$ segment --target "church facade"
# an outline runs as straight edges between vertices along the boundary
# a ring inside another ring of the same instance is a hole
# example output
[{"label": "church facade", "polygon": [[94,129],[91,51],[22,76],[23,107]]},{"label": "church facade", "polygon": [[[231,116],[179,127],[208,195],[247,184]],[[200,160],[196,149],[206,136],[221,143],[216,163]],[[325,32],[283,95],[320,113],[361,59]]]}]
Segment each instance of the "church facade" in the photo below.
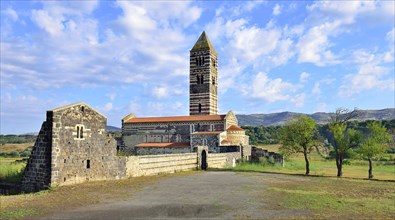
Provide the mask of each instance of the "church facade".
[{"label": "church facade", "polygon": [[133,154],[142,155],[151,154],[183,153],[196,151],[198,146],[207,146],[209,151],[218,153],[227,152],[235,152],[240,151],[247,159],[251,153],[250,151],[249,138],[243,129],[239,127],[237,119],[231,110],[226,114],[218,114],[218,57],[216,52],[205,32],[203,32],[193,47],[190,52],[190,85],[189,116],[153,117],[147,117],[141,118],[131,114],[128,115],[122,119],[122,139],[121,150]]}]

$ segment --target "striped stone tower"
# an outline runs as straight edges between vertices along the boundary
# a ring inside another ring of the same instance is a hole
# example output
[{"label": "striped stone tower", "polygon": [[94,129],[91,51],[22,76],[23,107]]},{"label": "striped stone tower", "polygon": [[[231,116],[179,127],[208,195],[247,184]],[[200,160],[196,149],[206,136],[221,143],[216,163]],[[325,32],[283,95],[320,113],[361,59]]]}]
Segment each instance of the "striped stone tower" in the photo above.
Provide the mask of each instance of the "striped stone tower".
[{"label": "striped stone tower", "polygon": [[216,115],[218,112],[218,97],[217,93],[218,89],[218,71],[217,73],[218,65],[217,54],[215,50],[207,36],[205,32],[203,32],[193,47],[190,52],[190,115]]}]

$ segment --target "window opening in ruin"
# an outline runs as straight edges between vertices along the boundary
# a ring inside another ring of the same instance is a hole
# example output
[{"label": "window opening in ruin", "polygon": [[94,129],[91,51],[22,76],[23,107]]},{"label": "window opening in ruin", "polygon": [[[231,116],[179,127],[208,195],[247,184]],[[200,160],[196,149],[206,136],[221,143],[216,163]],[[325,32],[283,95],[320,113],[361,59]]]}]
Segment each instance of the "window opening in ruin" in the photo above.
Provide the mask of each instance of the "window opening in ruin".
[{"label": "window opening in ruin", "polygon": [[78,139],[80,134],[79,131],[79,126],[77,126],[77,137]]},{"label": "window opening in ruin", "polygon": [[84,112],[84,106],[82,106],[81,109],[82,112]]},{"label": "window opening in ruin", "polygon": [[196,78],[197,84],[200,84],[200,78],[197,74]]},{"label": "window opening in ruin", "polygon": [[90,160],[87,160],[86,168],[89,169],[90,169]]},{"label": "window opening in ruin", "polygon": [[66,177],[64,177],[64,183],[66,181]]},{"label": "window opening in ruin", "polygon": [[83,138],[83,127],[81,127],[80,132],[80,138]]},{"label": "window opening in ruin", "polygon": [[202,106],[199,102],[199,104],[198,108],[200,108],[198,110],[200,114],[202,110]]},{"label": "window opening in ruin", "polygon": [[212,77],[212,84],[215,85],[215,77]]},{"label": "window opening in ruin", "polygon": [[205,62],[204,57],[202,57],[202,61],[201,66],[203,66]]},{"label": "window opening in ruin", "polygon": [[64,159],[64,163],[66,163],[66,159]]},{"label": "window opening in ruin", "polygon": [[204,76],[202,75],[200,79],[201,80],[200,84],[204,84]]}]

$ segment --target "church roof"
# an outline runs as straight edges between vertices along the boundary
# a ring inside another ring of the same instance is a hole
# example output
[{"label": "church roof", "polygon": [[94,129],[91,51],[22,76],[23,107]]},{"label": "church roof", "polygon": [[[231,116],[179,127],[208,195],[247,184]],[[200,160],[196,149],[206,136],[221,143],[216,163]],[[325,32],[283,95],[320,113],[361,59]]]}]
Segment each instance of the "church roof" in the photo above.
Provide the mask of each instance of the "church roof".
[{"label": "church roof", "polygon": [[227,130],[228,131],[243,131],[245,130],[235,125],[230,126]]},{"label": "church roof", "polygon": [[137,118],[135,117],[128,120],[124,123],[155,123],[176,122],[185,122],[206,121],[222,121],[224,120],[226,115],[193,115],[191,116],[179,116],[159,117],[151,117]]},{"label": "church roof", "polygon": [[203,31],[199,38],[193,47],[192,50],[197,50],[208,49],[213,50],[216,54],[216,52],[209,39],[205,32],[206,31]]},{"label": "church roof", "polygon": [[225,131],[200,131],[202,132],[197,132],[191,133],[194,135],[217,135]]},{"label": "church roof", "polygon": [[190,143],[188,142],[176,142],[160,143],[149,142],[145,143],[141,143],[134,146],[139,147],[189,147],[190,145]]}]

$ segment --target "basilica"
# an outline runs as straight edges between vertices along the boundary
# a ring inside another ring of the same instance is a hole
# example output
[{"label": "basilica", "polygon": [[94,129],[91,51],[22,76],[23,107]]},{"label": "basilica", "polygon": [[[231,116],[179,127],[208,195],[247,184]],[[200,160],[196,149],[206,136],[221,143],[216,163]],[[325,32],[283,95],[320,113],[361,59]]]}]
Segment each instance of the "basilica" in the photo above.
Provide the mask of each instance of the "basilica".
[{"label": "basilica", "polygon": [[122,140],[120,149],[128,153],[140,155],[157,154],[180,153],[195,152],[197,146],[207,146],[209,151],[213,153],[234,152],[240,152],[246,157],[251,154],[251,148],[249,144],[249,138],[245,133],[244,129],[239,127],[237,119],[231,110],[226,114],[218,114],[218,55],[205,32],[203,32],[193,47],[190,51],[190,77],[189,116],[147,117],[139,117],[133,114],[128,115],[122,119]]}]

